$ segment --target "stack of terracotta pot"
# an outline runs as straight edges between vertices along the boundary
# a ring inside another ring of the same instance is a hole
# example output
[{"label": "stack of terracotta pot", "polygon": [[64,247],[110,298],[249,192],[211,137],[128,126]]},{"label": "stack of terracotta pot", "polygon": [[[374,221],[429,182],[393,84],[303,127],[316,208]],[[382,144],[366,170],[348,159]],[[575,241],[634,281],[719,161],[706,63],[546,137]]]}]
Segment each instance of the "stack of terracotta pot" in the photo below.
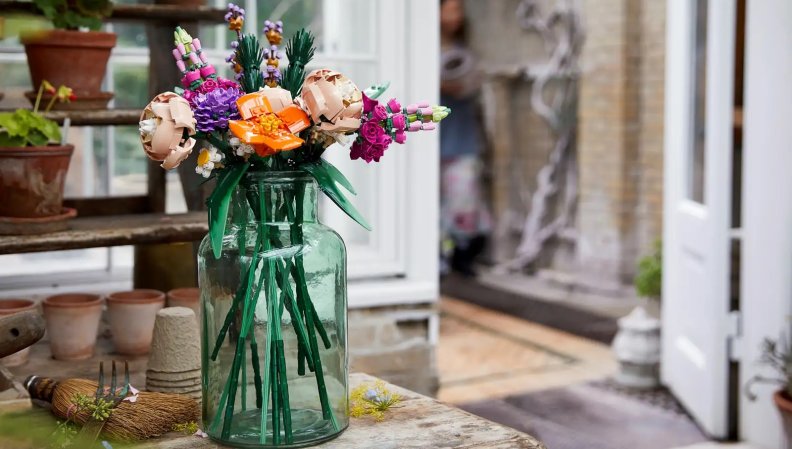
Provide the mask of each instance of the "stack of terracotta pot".
[{"label": "stack of terracotta pot", "polygon": [[202,396],[201,381],[201,361],[199,333],[195,314],[192,309],[184,307],[170,307],[158,311],[153,334],[153,340],[146,375],[146,390],[155,392],[170,393],[187,395],[200,401]]},{"label": "stack of terracotta pot", "polygon": [[[104,303],[100,295],[81,293],[69,293],[48,297],[43,302],[43,309],[53,357],[58,360],[80,360],[93,357]],[[155,290],[132,290],[113,293],[107,296],[108,320],[116,353],[129,356],[146,355],[150,350],[156,313],[165,306],[165,293]]]}]

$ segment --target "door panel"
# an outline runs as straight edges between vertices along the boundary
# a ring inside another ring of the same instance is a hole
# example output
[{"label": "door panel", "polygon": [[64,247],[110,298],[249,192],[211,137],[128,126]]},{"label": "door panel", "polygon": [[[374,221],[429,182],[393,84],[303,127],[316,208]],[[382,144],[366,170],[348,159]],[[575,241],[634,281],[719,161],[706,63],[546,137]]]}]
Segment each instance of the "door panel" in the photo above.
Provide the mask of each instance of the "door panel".
[{"label": "door panel", "polygon": [[729,310],[729,234],[731,210],[732,101],[733,93],[735,1],[727,0],[705,4],[706,0],[675,0],[669,2],[667,42],[664,229],[663,330],[662,376],[664,381],[707,433],[716,438],[728,436],[729,395],[726,323]]}]

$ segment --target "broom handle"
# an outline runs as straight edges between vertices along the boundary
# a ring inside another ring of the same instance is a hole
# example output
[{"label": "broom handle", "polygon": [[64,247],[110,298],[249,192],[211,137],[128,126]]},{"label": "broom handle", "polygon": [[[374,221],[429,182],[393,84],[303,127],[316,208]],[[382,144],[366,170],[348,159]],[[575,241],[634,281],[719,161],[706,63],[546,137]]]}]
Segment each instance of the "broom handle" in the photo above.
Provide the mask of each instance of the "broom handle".
[{"label": "broom handle", "polygon": [[53,398],[54,392],[58,385],[58,382],[53,379],[44,377],[34,376],[29,376],[24,383],[24,385],[31,397],[31,399],[35,399],[51,403]]}]

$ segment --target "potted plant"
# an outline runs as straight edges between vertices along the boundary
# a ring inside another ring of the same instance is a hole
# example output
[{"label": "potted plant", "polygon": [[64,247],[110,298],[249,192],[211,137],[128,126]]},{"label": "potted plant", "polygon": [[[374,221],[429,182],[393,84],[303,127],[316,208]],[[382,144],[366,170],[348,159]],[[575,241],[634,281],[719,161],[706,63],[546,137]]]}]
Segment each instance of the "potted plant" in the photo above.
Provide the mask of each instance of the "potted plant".
[{"label": "potted plant", "polygon": [[47,232],[64,228],[65,220],[76,215],[76,210],[63,208],[63,191],[66,174],[74,147],[63,142],[60,129],[56,123],[38,113],[44,92],[48,92],[51,98],[48,102],[47,111],[58,101],[68,102],[75,98],[73,92],[65,85],[57,89],[45,80],[40,86],[36,102],[33,110],[20,109],[13,112],[0,113],[0,181],[0,196],[3,200],[0,204],[0,234],[10,234]]},{"label": "potted plant", "polygon": [[620,364],[620,369],[616,376],[616,381],[625,386],[633,388],[656,388],[659,384],[660,340],[660,321],[649,314],[645,307],[645,302],[651,300],[659,300],[661,296],[662,274],[662,250],[661,243],[657,242],[652,253],[640,259],[638,265],[638,270],[634,281],[637,294],[643,301],[628,315],[619,319],[618,324],[619,329],[612,345],[616,357]]},{"label": "potted plant", "polygon": [[[101,19],[109,15],[113,6],[109,0],[34,0],[35,4],[45,17],[51,21],[55,29],[51,30],[26,33],[21,36],[21,41],[24,45],[33,86],[39,86],[46,79],[57,85],[67,85],[73,88],[78,98],[76,102],[59,105],[59,109],[93,109],[105,107],[114,94],[100,91],[110,53],[116,42],[117,36],[113,33],[96,31],[101,27]],[[36,98],[36,92],[30,92],[25,95],[32,101]],[[45,101],[49,99],[45,94]]]},{"label": "potted plant", "polygon": [[762,345],[760,363],[772,368],[776,373],[778,377],[767,377],[760,375],[754,376],[746,385],[745,391],[749,400],[754,401],[758,396],[751,391],[751,386],[755,383],[768,383],[780,386],[773,396],[773,400],[781,415],[788,446],[792,443],[792,338],[788,339],[782,337],[777,340],[766,338]]}]

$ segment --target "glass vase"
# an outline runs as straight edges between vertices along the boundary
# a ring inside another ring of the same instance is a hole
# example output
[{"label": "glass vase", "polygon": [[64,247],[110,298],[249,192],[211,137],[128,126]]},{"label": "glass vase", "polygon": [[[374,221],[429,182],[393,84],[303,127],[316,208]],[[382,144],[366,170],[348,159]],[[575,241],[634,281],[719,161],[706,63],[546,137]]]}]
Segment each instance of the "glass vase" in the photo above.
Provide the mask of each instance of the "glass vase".
[{"label": "glass vase", "polygon": [[346,249],[340,236],[317,220],[317,184],[311,176],[298,172],[251,172],[244,177],[231,197],[228,221],[222,242],[222,254],[216,258],[208,235],[201,244],[198,257],[202,310],[202,343],[203,429],[213,439],[225,445],[247,448],[300,447],[312,445],[334,438],[348,426],[348,391]]}]

